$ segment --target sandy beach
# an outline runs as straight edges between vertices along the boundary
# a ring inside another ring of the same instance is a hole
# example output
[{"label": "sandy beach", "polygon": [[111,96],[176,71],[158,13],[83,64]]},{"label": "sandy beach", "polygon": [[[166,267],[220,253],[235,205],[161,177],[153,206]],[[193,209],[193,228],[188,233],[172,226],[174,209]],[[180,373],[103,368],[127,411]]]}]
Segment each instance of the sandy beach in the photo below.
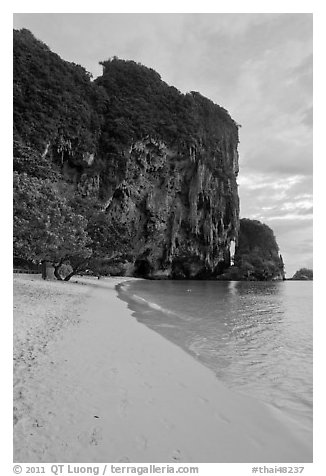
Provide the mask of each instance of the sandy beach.
[{"label": "sandy beach", "polygon": [[213,373],[178,347],[138,322],[133,316],[126,303],[118,299],[115,285],[131,278],[107,278],[99,280],[88,278],[74,278],[68,283],[42,281],[39,275],[14,275],[14,462],[101,462],[222,463],[235,462],[297,463],[312,462],[311,436],[275,409],[249,397],[232,392],[219,382]]}]

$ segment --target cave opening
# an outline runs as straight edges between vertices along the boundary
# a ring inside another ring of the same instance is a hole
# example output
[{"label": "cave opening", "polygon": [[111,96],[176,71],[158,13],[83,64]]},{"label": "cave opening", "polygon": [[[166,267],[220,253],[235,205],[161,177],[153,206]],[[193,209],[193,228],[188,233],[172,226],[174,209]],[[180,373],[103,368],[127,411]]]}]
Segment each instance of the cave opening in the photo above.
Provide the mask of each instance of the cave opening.
[{"label": "cave opening", "polygon": [[135,277],[139,277],[146,278],[150,276],[152,269],[152,267],[148,260],[144,259],[137,259],[134,266],[134,275]]},{"label": "cave opening", "polygon": [[230,262],[223,260],[225,261],[220,261],[217,265],[215,269],[215,275],[217,276],[222,275],[225,271],[230,265]]}]

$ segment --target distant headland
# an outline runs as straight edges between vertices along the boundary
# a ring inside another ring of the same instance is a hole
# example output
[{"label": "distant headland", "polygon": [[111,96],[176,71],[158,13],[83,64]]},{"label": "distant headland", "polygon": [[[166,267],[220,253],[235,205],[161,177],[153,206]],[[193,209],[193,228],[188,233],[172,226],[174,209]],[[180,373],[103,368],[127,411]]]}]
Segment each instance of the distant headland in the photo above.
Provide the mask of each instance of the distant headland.
[{"label": "distant headland", "polygon": [[293,280],[313,280],[313,270],[311,269],[306,268],[302,268],[295,272],[295,273],[292,278],[289,279]]}]

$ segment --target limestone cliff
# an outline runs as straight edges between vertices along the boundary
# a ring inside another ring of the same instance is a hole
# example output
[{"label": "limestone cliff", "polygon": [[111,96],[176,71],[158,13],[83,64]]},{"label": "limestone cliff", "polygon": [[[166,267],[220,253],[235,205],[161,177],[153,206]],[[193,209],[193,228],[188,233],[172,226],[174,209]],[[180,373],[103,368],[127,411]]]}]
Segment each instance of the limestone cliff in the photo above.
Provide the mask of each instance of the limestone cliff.
[{"label": "limestone cliff", "polygon": [[107,205],[107,212],[114,221],[125,223],[134,238],[135,274],[148,277],[201,278],[219,274],[229,265],[230,259],[229,252],[230,242],[237,239],[239,209],[236,180],[237,166],[237,157],[236,144],[228,143],[228,138],[224,138],[226,151],[222,161],[205,149],[177,151],[161,141],[148,138],[136,142],[130,147],[124,178],[115,190]]},{"label": "limestone cliff", "polygon": [[[129,229],[130,235],[134,237],[134,274],[142,276],[156,278],[170,277],[175,278],[206,278],[218,275],[230,264],[230,243],[237,240],[239,221],[239,203],[236,179],[238,172],[238,126],[224,109],[197,93],[182,94],[162,81],[156,72],[135,63],[114,59],[103,63],[104,71],[98,83],[106,89],[110,106],[104,121],[103,130],[111,139],[110,143],[106,142],[106,168],[109,178],[104,192],[112,191],[106,202],[106,213],[117,223],[123,222]],[[121,152],[108,152],[112,146],[112,136],[116,131],[118,115],[119,124],[125,123],[125,129],[129,132],[125,144],[122,138],[115,146]],[[119,114],[111,115],[119,109]]]},{"label": "limestone cliff", "polygon": [[77,204],[71,194],[78,194],[78,212],[89,218],[91,211],[85,204],[85,214],[81,200],[92,197],[113,226],[124,227],[132,238],[129,251],[129,271],[144,277],[198,278],[213,277],[222,273],[230,264],[230,243],[237,240],[239,224],[239,203],[236,179],[238,172],[238,126],[226,110],[196,92],[184,94],[162,81],[158,73],[132,61],[123,61],[116,58],[103,62],[103,75],[92,82],[86,71],[79,66],[62,60],[29,32],[22,30],[14,34],[14,135],[17,152],[14,165],[18,173],[25,172],[41,179],[52,174],[59,190],[66,195],[72,207]]}]

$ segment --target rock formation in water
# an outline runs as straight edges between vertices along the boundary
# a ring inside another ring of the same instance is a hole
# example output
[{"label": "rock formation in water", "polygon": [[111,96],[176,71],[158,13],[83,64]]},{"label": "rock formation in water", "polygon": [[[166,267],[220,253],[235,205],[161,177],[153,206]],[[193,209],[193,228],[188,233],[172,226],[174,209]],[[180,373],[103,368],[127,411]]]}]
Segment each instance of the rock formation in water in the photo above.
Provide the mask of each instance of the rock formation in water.
[{"label": "rock formation in water", "polygon": [[[226,110],[196,92],[182,94],[162,81],[158,73],[132,61],[123,61],[116,58],[103,62],[103,75],[94,81],[82,67],[62,60],[28,31],[14,31],[14,108],[15,170],[19,173],[27,173],[42,180],[42,174],[53,179],[61,193],[79,194],[80,199],[94,199],[113,227],[124,227],[131,239],[129,253],[129,272],[142,276],[156,278],[205,278],[217,276],[230,265],[230,244],[237,240],[239,224],[239,203],[236,179],[238,172],[238,127]],[[79,213],[89,216],[81,207]]]},{"label": "rock formation in water", "polygon": [[300,268],[298,271],[297,270],[291,279],[292,280],[313,280],[313,271],[312,269],[304,268]]},{"label": "rock formation in water", "polygon": [[227,270],[221,277],[225,279],[242,280],[257,280],[261,281],[280,280],[284,280],[285,276],[283,259],[279,252],[279,248],[273,232],[271,228],[257,220],[252,220],[245,218],[240,220],[240,228],[238,242],[235,250],[234,261],[234,265]]}]

